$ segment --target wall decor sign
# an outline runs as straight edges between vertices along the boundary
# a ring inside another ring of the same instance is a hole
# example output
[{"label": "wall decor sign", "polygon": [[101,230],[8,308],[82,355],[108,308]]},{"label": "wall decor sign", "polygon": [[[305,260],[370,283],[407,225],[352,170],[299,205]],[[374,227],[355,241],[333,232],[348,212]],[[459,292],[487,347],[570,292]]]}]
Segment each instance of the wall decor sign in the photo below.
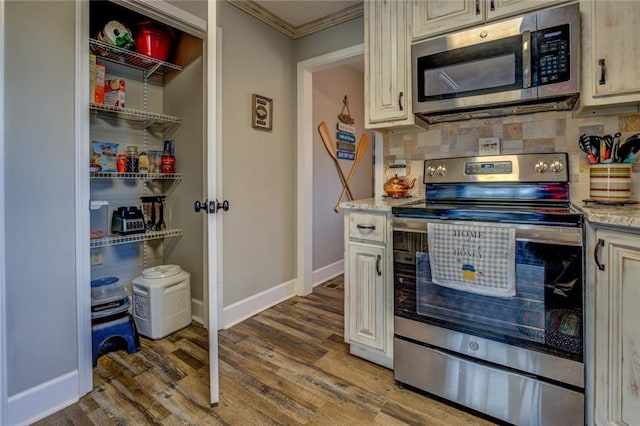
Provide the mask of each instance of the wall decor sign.
[{"label": "wall decor sign", "polygon": [[355,143],[355,135],[350,133],[347,133],[342,131],[338,131],[337,134],[337,139],[340,141],[346,142]]},{"label": "wall decor sign", "polygon": [[257,129],[272,130],[273,110],[273,99],[256,94],[252,94],[252,127]]}]

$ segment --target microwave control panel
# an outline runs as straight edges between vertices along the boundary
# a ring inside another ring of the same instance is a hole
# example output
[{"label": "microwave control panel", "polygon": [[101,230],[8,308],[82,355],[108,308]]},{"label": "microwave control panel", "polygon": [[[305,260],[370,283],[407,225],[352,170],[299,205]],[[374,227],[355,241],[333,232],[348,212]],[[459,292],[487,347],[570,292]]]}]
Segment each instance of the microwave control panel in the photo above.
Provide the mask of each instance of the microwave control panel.
[{"label": "microwave control panel", "polygon": [[536,31],[533,40],[535,44],[533,47],[534,56],[533,67],[533,86],[539,86],[549,84],[557,83],[570,80],[570,28],[569,24],[566,24]]}]

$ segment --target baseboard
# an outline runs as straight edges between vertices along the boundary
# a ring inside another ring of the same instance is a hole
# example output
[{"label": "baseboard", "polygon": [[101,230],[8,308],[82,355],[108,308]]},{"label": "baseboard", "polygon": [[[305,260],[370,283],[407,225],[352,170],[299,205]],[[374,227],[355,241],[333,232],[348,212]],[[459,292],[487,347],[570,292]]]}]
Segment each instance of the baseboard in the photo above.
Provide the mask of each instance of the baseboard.
[{"label": "baseboard", "polygon": [[14,395],[8,397],[8,420],[10,425],[29,425],[74,403],[78,402],[79,398],[78,389],[78,371],[75,370]]},{"label": "baseboard", "polygon": [[295,296],[295,279],[284,283],[223,308],[223,323],[222,328],[226,329],[247,319],[275,305]]},{"label": "baseboard", "polygon": [[344,273],[344,260],[340,260],[331,264],[313,271],[312,281],[314,287],[322,283],[343,273]]},{"label": "baseboard", "polygon": [[192,299],[191,302],[191,308],[192,320],[200,324],[204,325],[204,305],[203,301],[194,299]]}]

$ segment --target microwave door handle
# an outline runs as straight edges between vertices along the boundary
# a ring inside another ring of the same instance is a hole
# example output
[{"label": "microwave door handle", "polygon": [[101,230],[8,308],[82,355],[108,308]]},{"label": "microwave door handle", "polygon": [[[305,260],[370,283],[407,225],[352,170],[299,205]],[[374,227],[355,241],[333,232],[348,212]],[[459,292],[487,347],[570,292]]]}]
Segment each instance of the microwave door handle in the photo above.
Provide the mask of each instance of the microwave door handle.
[{"label": "microwave door handle", "polygon": [[522,42],[523,82],[523,88],[527,89],[531,87],[531,31],[524,31],[522,34]]}]

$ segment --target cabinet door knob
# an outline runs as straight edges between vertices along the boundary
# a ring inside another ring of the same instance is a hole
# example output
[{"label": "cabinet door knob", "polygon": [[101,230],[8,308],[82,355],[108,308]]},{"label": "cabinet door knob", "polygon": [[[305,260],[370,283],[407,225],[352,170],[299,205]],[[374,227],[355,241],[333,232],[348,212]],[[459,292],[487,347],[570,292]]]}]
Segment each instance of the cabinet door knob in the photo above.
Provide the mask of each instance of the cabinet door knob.
[{"label": "cabinet door knob", "polygon": [[597,266],[600,271],[604,271],[605,269],[605,265],[600,263],[599,260],[598,255],[599,251],[604,245],[604,241],[603,239],[599,239],[594,250],[594,260]]}]

